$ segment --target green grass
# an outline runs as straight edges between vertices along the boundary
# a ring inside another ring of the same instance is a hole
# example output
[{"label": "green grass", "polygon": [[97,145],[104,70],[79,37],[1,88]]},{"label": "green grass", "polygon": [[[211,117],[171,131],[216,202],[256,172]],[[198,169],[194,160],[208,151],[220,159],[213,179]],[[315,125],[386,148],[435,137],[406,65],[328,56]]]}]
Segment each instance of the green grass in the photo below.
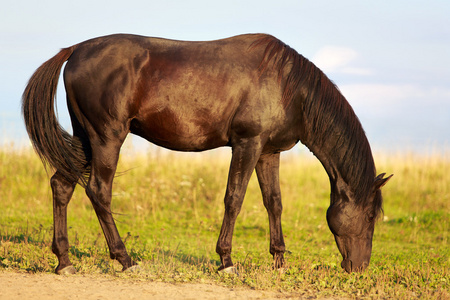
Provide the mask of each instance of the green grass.
[{"label": "green grass", "polygon": [[[395,173],[394,177],[383,189],[385,214],[376,226],[371,264],[368,270],[361,274],[346,274],[340,267],[341,257],[326,223],[325,215],[329,202],[329,180],[319,162],[308,154],[289,153],[282,159],[281,176],[284,209],[283,226],[288,252],[286,256],[288,268],[284,273],[272,270],[267,217],[255,175],[250,182],[243,208],[237,222],[233,242],[233,257],[239,271],[240,277],[220,274],[216,271],[220,263],[215,247],[223,215],[223,200],[230,156],[224,151],[195,154],[162,153],[154,152],[122,158],[113,191],[113,208],[119,230],[133,259],[139,262],[142,272],[137,274],[122,274],[120,265],[110,259],[105,241],[91,204],[81,188],[77,189],[69,208],[68,221],[71,259],[80,274],[109,274],[113,276],[143,280],[174,282],[210,282],[231,287],[242,286],[257,289],[283,291],[288,294],[310,296],[338,296],[364,298],[450,298],[450,158],[444,155],[417,156],[413,155],[375,155],[379,172]],[[10,152],[4,149],[0,151],[0,269],[34,272],[53,272],[58,262],[50,250],[52,235],[52,203],[48,177],[36,155],[30,151]]]}]

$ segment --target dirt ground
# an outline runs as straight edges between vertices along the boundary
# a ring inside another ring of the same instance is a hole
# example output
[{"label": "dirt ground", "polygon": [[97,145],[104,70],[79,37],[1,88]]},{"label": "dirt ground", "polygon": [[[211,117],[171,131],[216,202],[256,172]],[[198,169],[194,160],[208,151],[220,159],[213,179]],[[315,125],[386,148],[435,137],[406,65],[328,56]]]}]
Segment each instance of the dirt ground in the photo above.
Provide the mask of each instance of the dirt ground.
[{"label": "dirt ground", "polygon": [[218,300],[227,299],[275,299],[298,298],[291,295],[281,293],[251,290],[247,288],[240,288],[232,289],[211,284],[174,284],[158,282],[142,281],[138,281],[130,279],[121,279],[109,276],[96,275],[92,276],[77,275],[67,276],[61,276],[49,274],[37,274],[21,273],[10,271],[0,271],[0,299],[119,299],[162,299],[166,300],[173,299],[214,299]]}]

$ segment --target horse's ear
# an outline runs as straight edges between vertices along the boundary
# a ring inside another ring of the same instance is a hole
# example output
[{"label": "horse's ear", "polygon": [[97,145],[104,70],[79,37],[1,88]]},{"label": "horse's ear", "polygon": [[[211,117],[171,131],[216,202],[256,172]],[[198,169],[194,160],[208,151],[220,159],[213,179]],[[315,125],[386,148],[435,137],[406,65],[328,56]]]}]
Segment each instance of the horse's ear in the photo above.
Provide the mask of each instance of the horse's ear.
[{"label": "horse's ear", "polygon": [[386,178],[384,178],[385,174],[386,173],[383,173],[379,175],[375,178],[374,185],[374,189],[375,191],[379,189],[384,186],[387,182],[393,175],[393,174]]}]

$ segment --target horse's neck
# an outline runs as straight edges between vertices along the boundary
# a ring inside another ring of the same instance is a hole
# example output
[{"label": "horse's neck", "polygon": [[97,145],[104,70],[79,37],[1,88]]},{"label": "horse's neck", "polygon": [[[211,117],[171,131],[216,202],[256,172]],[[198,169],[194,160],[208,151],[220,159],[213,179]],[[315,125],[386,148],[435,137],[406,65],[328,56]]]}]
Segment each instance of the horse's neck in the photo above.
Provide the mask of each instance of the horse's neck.
[{"label": "horse's neck", "polygon": [[339,168],[339,165],[336,159],[321,147],[318,147],[312,143],[307,143],[306,145],[309,149],[317,158],[321,163],[329,177],[330,181],[330,184],[333,186],[337,181],[342,180],[343,177]]},{"label": "horse's neck", "polygon": [[358,198],[365,194],[371,183],[375,177],[375,168],[371,151],[366,137],[363,135],[358,139],[349,135],[343,135],[337,144],[336,137],[326,137],[325,139],[319,134],[309,134],[308,140],[302,141],[319,160],[329,176],[331,188],[331,194],[336,193],[343,189],[349,189]]}]

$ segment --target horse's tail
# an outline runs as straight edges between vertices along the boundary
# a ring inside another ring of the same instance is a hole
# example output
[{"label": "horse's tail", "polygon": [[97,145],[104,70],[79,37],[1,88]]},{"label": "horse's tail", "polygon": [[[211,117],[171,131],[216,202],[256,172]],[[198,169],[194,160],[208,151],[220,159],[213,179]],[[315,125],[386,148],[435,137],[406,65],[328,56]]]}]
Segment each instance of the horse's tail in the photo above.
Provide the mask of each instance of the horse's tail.
[{"label": "horse's tail", "polygon": [[80,140],[74,138],[60,126],[55,111],[55,101],[57,86],[61,69],[64,63],[69,59],[76,47],[74,46],[69,48],[63,49],[56,55],[40,66],[31,77],[25,90],[22,97],[22,111],[27,131],[33,146],[35,150],[43,162],[46,168],[49,166],[59,172],[67,179],[72,182],[77,182],[86,187],[84,175],[86,174],[89,162],[87,158],[90,149],[84,149]]}]

